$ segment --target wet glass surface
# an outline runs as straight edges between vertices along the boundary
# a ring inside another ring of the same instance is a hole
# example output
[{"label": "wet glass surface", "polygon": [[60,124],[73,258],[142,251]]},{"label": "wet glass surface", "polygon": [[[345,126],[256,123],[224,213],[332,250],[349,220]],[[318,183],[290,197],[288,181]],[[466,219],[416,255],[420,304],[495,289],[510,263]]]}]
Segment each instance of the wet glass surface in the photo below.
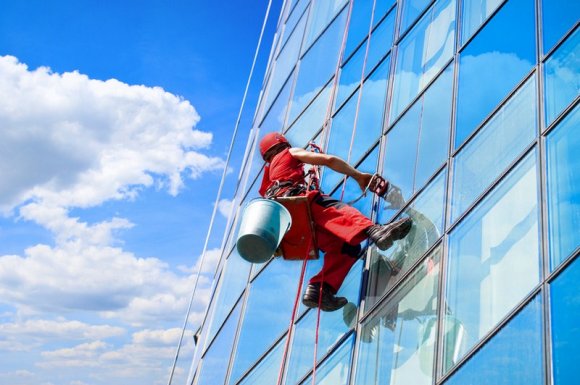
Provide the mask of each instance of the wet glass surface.
[{"label": "wet glass surface", "polygon": [[452,358],[445,362],[445,372],[483,337],[524,298],[539,281],[540,276],[538,208],[536,152],[534,150],[516,166],[510,173],[449,235],[448,281],[446,286],[447,312],[448,316],[444,324],[446,329],[457,328],[457,339],[444,341],[444,355]]},{"label": "wet glass surface", "polygon": [[558,265],[569,257],[580,245],[580,232],[576,231],[580,226],[580,107],[576,106],[574,110],[549,134],[546,141],[547,155],[547,177],[548,207],[548,231],[549,237],[551,269],[555,269]]},{"label": "wet glass surface", "polygon": [[452,221],[458,218],[491,183],[513,162],[536,137],[538,132],[537,123],[537,100],[535,75],[520,89],[513,96],[459,153],[454,157],[454,171],[453,194],[451,212]]},{"label": "wet glass surface", "polygon": [[437,327],[439,264],[441,249],[439,248],[426,258],[396,291],[384,303],[376,313],[363,323],[361,330],[355,384],[360,385],[388,384],[393,385],[429,385],[433,382],[434,353]]},{"label": "wet glass surface", "polygon": [[531,70],[536,62],[535,47],[534,4],[527,0],[510,0],[493,17],[460,54],[457,97],[457,103],[455,149],[466,139]]}]

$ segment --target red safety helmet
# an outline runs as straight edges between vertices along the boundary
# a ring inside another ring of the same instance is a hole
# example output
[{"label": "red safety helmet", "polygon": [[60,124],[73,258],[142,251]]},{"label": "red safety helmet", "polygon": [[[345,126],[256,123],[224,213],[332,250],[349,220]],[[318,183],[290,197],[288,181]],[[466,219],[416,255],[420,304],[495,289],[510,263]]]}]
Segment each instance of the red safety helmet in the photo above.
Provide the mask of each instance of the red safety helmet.
[{"label": "red safety helmet", "polygon": [[259,145],[260,147],[260,152],[263,159],[265,154],[276,145],[283,143],[290,147],[288,140],[280,133],[273,132],[265,135],[261,140]]}]

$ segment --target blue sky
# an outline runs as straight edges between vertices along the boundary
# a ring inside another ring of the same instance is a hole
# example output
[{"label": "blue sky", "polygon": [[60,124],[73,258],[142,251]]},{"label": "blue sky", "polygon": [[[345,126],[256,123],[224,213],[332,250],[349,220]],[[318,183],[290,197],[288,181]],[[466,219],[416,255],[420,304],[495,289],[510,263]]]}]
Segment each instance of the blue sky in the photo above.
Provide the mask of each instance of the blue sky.
[{"label": "blue sky", "polygon": [[[0,384],[166,384],[198,261],[203,245],[238,111],[267,4],[266,0],[217,2],[197,1],[130,0],[119,2],[78,0],[40,1],[0,0],[0,93],[4,94],[0,107],[0,261]],[[242,151],[258,94],[281,2],[275,2],[242,122],[239,147]],[[199,322],[209,293],[212,262],[207,265],[190,321]],[[192,343],[189,337],[174,383],[184,383]],[[241,153],[235,151],[224,198],[230,198]],[[208,260],[215,263],[220,237],[216,235],[209,244]],[[225,226],[225,216],[217,215],[217,227]]]}]

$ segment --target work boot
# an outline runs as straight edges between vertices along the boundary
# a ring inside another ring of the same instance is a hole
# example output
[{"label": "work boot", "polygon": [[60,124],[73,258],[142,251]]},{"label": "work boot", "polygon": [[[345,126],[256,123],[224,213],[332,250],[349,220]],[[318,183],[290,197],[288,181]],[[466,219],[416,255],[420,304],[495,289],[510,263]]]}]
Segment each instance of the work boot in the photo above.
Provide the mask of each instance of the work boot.
[{"label": "work boot", "polygon": [[321,283],[315,282],[316,283],[309,284],[306,289],[301,302],[308,308],[314,308],[318,307],[320,301],[320,310],[329,312],[337,310],[349,303],[345,297],[339,297],[335,296],[334,291],[328,284],[322,282],[322,296],[321,301],[319,297],[321,291],[320,287]]},{"label": "work boot", "polygon": [[368,235],[370,240],[375,243],[378,248],[382,250],[386,250],[392,246],[394,241],[404,238],[409,232],[412,226],[412,219],[408,217],[406,218],[402,218],[396,221],[386,225],[374,225],[367,230]]}]

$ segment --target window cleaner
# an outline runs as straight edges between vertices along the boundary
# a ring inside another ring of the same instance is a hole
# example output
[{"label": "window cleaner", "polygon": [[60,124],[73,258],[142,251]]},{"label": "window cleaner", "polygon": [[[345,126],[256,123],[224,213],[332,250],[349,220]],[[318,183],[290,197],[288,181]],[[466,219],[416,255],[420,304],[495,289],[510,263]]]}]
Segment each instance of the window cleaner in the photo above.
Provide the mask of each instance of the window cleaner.
[{"label": "window cleaner", "polygon": [[[279,200],[284,204],[284,198],[299,197],[304,201],[312,226],[295,226],[296,218],[292,217],[293,225],[282,241],[281,248],[282,254],[288,242],[293,242],[292,237],[288,237],[293,228],[298,234],[313,240],[314,246],[325,253],[322,270],[310,279],[301,302],[309,308],[319,307],[323,311],[336,311],[348,303],[347,298],[335,296],[350,269],[361,255],[361,243],[369,238],[381,251],[391,247],[394,241],[404,238],[412,228],[412,219],[403,218],[389,224],[382,225],[376,224],[353,207],[322,193],[319,188],[315,172],[307,182],[304,170],[306,165],[325,166],[346,176],[354,178],[364,193],[368,190],[380,195],[386,194],[388,182],[379,176],[361,172],[356,169],[340,158],[329,154],[292,147],[286,138],[281,133],[267,133],[260,142],[260,152],[266,164],[259,194],[265,198]],[[300,259],[308,259],[307,254]]]}]

